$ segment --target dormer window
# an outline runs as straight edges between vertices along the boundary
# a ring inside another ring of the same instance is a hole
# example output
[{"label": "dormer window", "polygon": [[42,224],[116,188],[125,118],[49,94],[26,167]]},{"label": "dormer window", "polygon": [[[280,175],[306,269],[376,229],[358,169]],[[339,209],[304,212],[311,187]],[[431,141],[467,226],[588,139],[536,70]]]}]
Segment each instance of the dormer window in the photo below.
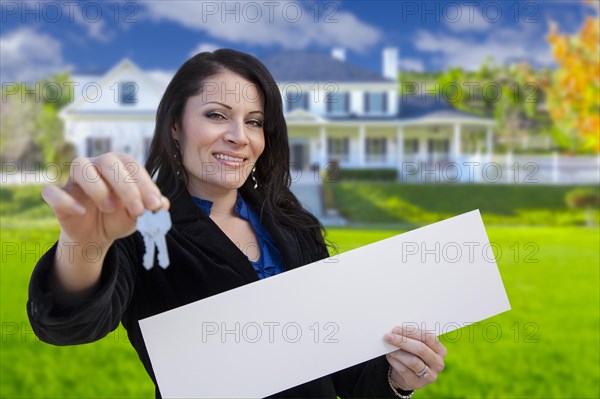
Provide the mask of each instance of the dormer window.
[{"label": "dormer window", "polygon": [[305,92],[291,91],[286,91],[286,97],[287,109],[289,113],[295,110],[300,109],[308,111],[309,109],[309,93]]},{"label": "dormer window", "polygon": [[365,109],[365,113],[378,114],[387,113],[387,92],[366,92],[364,102]]},{"label": "dormer window", "polygon": [[333,114],[344,114],[348,113],[349,109],[350,102],[349,93],[345,92],[331,92],[327,93],[326,100],[328,113]]},{"label": "dormer window", "polygon": [[138,102],[137,94],[138,92],[138,86],[135,82],[129,81],[120,82],[119,87],[119,102],[122,104],[134,104]]}]

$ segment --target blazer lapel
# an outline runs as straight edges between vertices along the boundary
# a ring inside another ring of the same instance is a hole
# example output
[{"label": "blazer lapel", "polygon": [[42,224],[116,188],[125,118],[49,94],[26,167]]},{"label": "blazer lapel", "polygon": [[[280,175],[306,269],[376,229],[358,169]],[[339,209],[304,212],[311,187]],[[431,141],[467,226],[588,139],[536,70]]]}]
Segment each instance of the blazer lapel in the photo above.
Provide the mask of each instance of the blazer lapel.
[{"label": "blazer lapel", "polygon": [[218,246],[220,254],[222,254],[222,262],[229,265],[233,269],[247,281],[251,282],[259,280],[258,275],[247,257],[211,219],[194,202],[190,194],[187,190],[174,199],[171,206],[171,214],[173,225],[184,234],[199,248],[205,248]]}]

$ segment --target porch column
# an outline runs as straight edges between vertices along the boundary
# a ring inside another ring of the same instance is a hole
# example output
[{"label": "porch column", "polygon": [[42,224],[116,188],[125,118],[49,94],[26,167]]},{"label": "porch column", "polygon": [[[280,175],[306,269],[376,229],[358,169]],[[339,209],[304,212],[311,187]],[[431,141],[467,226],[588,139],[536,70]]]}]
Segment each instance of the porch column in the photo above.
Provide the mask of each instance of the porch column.
[{"label": "porch column", "polygon": [[365,152],[366,144],[365,146],[366,134],[366,130],[364,125],[360,125],[359,127],[358,136],[358,165],[362,168],[365,164]]},{"label": "porch column", "polygon": [[397,126],[396,133],[396,152],[397,156],[396,157],[397,166],[399,173],[401,172],[404,153],[404,130],[402,126]]},{"label": "porch column", "polygon": [[461,125],[459,124],[455,124],[454,127],[453,148],[453,153],[454,161],[458,161],[461,155],[461,150],[460,146],[461,142]]},{"label": "porch column", "polygon": [[326,167],[327,161],[327,155],[328,151],[327,146],[326,127],[325,126],[321,126],[319,132],[319,158],[320,168],[321,170]]},{"label": "porch column", "polygon": [[493,152],[493,128],[490,126],[488,126],[486,134],[486,161],[490,163],[491,159]]}]

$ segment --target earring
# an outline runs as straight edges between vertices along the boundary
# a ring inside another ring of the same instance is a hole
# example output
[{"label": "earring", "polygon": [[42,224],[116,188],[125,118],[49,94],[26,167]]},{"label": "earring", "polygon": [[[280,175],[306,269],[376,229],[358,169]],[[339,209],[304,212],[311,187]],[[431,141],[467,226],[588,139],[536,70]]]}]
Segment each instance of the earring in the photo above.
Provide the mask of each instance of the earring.
[{"label": "earring", "polygon": [[[180,153],[180,148],[177,140],[173,139],[177,151],[174,155],[175,160],[177,160],[177,154]],[[180,178],[178,179],[183,179],[183,177],[180,173],[179,167],[177,171],[176,170],[176,175]],[[182,166],[181,161],[179,161],[179,165],[180,167]]]},{"label": "earring", "polygon": [[251,173],[251,177],[254,182],[254,189],[257,189],[258,185],[257,180],[255,176],[256,168],[256,166],[254,166]]}]

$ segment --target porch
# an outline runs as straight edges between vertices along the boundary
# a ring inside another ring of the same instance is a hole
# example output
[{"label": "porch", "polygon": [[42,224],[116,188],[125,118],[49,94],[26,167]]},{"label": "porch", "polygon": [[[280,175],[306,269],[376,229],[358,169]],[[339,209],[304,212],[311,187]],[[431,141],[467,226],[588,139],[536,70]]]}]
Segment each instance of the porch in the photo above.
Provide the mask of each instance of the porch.
[{"label": "porch", "polygon": [[392,168],[402,172],[405,163],[434,164],[458,163],[475,158],[490,161],[493,150],[493,124],[486,121],[466,121],[404,122],[383,123],[379,122],[365,123],[292,124],[288,124],[291,170],[323,169],[332,162],[336,162],[341,168]]}]

